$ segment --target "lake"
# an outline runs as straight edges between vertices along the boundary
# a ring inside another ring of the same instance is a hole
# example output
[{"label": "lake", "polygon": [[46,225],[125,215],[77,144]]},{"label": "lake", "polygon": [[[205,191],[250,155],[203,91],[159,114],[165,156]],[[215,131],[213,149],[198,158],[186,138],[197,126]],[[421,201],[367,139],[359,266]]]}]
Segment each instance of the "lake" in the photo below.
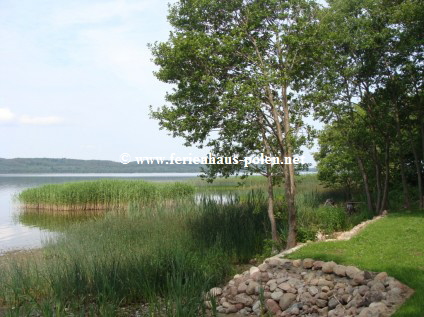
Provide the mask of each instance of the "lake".
[{"label": "lake", "polygon": [[[14,198],[19,192],[27,188],[43,185],[86,180],[94,180],[102,178],[141,179],[152,181],[181,181],[196,177],[197,174],[191,173],[147,173],[145,174],[0,174],[0,254],[7,251],[37,248],[42,246],[43,242],[55,236],[57,232],[53,230],[46,224],[42,222],[42,215],[32,215],[32,218],[24,217],[19,213],[19,205]],[[36,217],[41,218],[36,221]]]}]

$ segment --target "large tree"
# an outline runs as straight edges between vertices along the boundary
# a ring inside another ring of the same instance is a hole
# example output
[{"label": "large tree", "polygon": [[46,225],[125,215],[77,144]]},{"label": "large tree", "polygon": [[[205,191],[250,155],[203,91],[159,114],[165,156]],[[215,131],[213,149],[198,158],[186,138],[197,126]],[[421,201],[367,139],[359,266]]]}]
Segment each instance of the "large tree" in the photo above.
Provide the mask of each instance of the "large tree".
[{"label": "large tree", "polygon": [[[316,18],[317,6],[313,1],[303,0],[280,1],[276,0],[230,0],[224,1],[202,0],[182,0],[170,7],[169,21],[174,29],[167,42],[152,45],[154,60],[160,68],[156,75],[160,80],[174,85],[174,90],[165,97],[172,105],[165,106],[152,113],[162,127],[185,139],[187,145],[210,146],[221,153],[227,149],[247,148],[253,151],[242,150],[232,155],[254,152],[261,143],[263,153],[268,153],[278,157],[284,162],[286,157],[291,159],[305,139],[304,135],[298,138],[305,126],[302,119],[307,112],[303,101],[305,90],[314,71],[312,59],[317,58],[317,52],[313,49],[316,45]],[[284,178],[285,198],[289,222],[286,248],[293,247],[296,243],[295,169],[292,164],[281,164],[280,168]]]}]

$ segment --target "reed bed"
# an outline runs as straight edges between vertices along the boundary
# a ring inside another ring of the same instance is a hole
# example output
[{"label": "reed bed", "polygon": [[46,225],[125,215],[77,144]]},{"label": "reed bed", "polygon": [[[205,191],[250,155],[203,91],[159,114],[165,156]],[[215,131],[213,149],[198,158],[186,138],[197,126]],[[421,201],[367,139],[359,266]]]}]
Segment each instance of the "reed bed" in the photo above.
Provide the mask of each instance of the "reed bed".
[{"label": "reed bed", "polygon": [[222,283],[235,272],[233,264],[246,262],[264,251],[262,241],[269,236],[265,204],[253,197],[247,204],[233,199],[224,204],[205,198],[200,202],[184,201],[168,210],[159,204],[140,208],[132,205],[126,213],[106,213],[103,218],[75,224],[55,241],[48,244],[37,258],[3,260],[0,266],[0,301],[9,307],[10,316],[31,315],[58,316],[71,314],[85,316],[118,316],[121,309],[129,310],[124,315],[134,316],[138,310],[140,316],[204,316],[203,293],[212,287]]},{"label": "reed bed", "polygon": [[131,204],[137,204],[142,205],[151,204],[159,200],[166,200],[170,201],[183,198],[192,197],[194,193],[194,187],[185,183],[151,183],[141,180],[119,180],[103,179],[105,180],[76,182],[61,184],[45,185],[40,187],[28,189],[23,191],[18,195],[18,199],[23,205],[24,209],[30,209],[52,211],[76,211],[118,209],[125,209]]}]

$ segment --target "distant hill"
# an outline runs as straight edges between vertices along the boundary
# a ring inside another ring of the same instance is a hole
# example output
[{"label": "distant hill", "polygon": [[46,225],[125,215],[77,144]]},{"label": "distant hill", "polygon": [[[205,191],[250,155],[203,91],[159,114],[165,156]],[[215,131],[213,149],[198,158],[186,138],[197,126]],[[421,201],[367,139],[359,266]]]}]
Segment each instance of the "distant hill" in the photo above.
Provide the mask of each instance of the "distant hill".
[{"label": "distant hill", "polygon": [[156,162],[152,164],[139,164],[132,162],[126,165],[118,162],[103,160],[89,160],[46,158],[20,158],[8,159],[0,158],[0,174],[29,173],[196,173],[200,172],[201,165],[189,164],[157,164]]}]

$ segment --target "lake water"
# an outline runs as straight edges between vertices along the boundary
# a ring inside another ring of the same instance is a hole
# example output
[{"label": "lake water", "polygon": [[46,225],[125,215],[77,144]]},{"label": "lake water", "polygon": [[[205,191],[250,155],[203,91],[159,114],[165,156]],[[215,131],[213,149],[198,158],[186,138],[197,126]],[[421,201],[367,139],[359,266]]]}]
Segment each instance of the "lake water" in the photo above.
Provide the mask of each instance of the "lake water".
[{"label": "lake water", "polygon": [[150,173],[146,174],[6,174],[0,174],[0,254],[9,251],[42,247],[43,241],[55,236],[55,232],[48,229],[44,225],[40,225],[37,221],[26,221],[19,215],[19,205],[14,198],[19,192],[27,188],[43,185],[85,180],[93,180],[103,178],[142,179],[150,181],[180,181],[196,177],[197,174],[189,173],[182,174],[176,173]]}]

